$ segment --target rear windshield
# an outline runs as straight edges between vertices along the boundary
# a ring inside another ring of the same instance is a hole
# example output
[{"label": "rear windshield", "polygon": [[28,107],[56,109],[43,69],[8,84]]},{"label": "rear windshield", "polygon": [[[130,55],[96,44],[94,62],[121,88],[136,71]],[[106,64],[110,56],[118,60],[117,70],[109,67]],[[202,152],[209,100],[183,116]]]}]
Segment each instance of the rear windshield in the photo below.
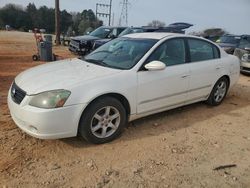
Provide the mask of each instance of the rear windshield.
[{"label": "rear windshield", "polygon": [[126,29],[122,32],[120,33],[119,37],[129,34],[134,33],[139,33],[143,32],[143,29],[141,28],[128,28]]}]

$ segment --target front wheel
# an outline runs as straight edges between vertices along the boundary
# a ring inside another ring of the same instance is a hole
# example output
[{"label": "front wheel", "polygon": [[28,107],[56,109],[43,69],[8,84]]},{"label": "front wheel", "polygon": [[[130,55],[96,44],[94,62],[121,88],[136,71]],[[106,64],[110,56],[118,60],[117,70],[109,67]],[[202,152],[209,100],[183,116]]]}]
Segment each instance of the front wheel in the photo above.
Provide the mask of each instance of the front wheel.
[{"label": "front wheel", "polygon": [[89,142],[96,144],[100,144],[112,141],[113,140],[120,135],[127,121],[126,111],[122,104],[117,99],[110,97],[104,97],[98,99],[88,106],[81,118],[79,126],[79,132],[82,137]]},{"label": "front wheel", "polygon": [[216,83],[207,101],[206,101],[209,105],[216,106],[220,104],[221,104],[221,103],[225,97],[227,93],[229,85],[229,82],[227,78],[225,77],[223,77],[219,79]]}]

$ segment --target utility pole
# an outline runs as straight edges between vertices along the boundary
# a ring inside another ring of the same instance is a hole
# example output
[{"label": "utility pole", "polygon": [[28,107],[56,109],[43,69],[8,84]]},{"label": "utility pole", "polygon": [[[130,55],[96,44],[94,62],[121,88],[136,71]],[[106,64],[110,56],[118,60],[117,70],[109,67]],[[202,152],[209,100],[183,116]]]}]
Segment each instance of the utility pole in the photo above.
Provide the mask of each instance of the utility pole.
[{"label": "utility pole", "polygon": [[59,4],[59,0],[55,0],[55,27],[56,41],[56,45],[60,45],[60,13]]},{"label": "utility pole", "polygon": [[128,26],[128,7],[129,3],[128,0],[123,0],[121,4],[122,4],[122,9],[119,21],[119,26],[123,26],[122,25],[124,26],[123,22],[125,22],[125,26]]},{"label": "utility pole", "polygon": [[[96,6],[96,18],[98,18],[98,16],[103,17],[107,17],[109,18],[108,23],[110,27],[111,23],[111,18],[112,4],[112,0],[110,0],[110,3],[109,4],[97,3]],[[101,8],[101,12],[100,10]]]},{"label": "utility pole", "polygon": [[112,0],[110,0],[110,4],[109,15],[109,27],[111,24],[111,16],[112,4]]}]

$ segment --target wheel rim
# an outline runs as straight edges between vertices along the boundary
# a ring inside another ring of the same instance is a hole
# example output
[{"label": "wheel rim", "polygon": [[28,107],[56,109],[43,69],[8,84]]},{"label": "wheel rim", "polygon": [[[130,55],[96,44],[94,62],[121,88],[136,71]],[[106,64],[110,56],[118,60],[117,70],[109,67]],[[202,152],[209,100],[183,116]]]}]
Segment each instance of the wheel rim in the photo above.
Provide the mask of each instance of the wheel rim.
[{"label": "wheel rim", "polygon": [[217,103],[222,101],[226,93],[227,89],[227,85],[225,81],[222,81],[217,84],[214,96],[214,99]]},{"label": "wheel rim", "polygon": [[93,117],[91,123],[91,130],[92,134],[99,138],[105,138],[109,137],[115,133],[118,128],[120,124],[121,118],[121,116],[118,110],[114,107],[110,106],[106,106],[97,111]]}]

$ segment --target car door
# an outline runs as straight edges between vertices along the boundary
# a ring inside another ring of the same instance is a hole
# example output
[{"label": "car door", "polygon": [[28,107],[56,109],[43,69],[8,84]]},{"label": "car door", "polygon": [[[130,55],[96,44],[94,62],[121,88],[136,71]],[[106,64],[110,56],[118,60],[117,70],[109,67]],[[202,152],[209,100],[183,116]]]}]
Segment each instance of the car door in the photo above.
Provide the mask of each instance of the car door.
[{"label": "car door", "polygon": [[186,61],[185,43],[183,38],[174,38],[166,41],[157,48],[149,57],[143,65],[156,60],[162,62],[166,64],[166,68],[164,70],[154,71],[143,70],[144,66],[138,72],[138,79],[137,102],[137,114],[146,113],[150,113],[156,111],[161,111],[168,108],[184,103],[187,99],[187,94],[189,79],[189,74],[188,65]]},{"label": "car door", "polygon": [[190,83],[188,96],[188,100],[191,101],[200,100],[208,97],[216,81],[220,78],[221,74],[222,71],[223,73],[223,63],[220,59],[220,53],[218,48],[213,44],[207,41],[199,39],[192,38],[188,38],[190,39],[187,39],[189,48],[190,64],[189,62],[190,68],[189,66],[190,72]]}]

